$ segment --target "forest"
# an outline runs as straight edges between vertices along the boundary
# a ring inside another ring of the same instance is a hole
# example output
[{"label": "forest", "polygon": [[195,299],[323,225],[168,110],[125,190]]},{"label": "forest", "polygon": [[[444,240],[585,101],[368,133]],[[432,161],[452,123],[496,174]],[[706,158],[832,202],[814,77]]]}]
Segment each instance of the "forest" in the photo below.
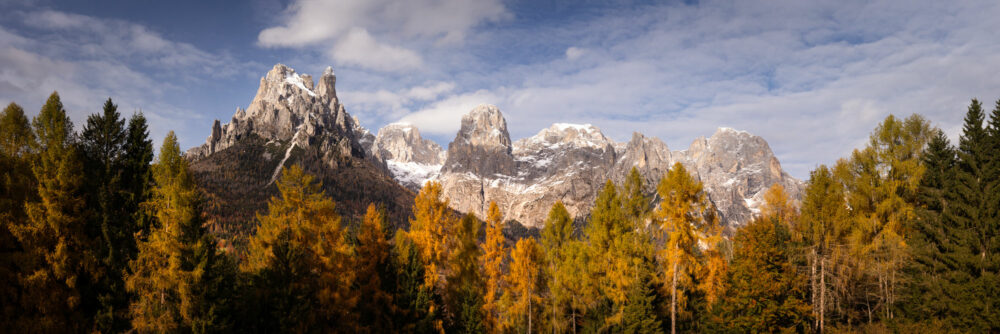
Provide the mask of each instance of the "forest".
[{"label": "forest", "polygon": [[77,132],[55,92],[31,120],[17,103],[6,106],[0,120],[0,333],[124,332],[373,333],[521,333],[974,332],[1000,332],[1000,100],[990,113],[974,98],[964,111],[964,125],[956,144],[921,115],[889,116],[874,127],[866,144],[830,166],[819,165],[810,173],[802,200],[791,199],[781,186],[770,187],[759,215],[729,236],[699,182],[680,163],[673,166],[648,195],[635,169],[623,184],[606,182],[581,228],[560,202],[551,207],[540,235],[510,242],[504,235],[504,214],[494,202],[485,217],[455,214],[438,183],[428,182],[415,197],[408,229],[392,229],[383,203],[371,203],[361,219],[342,219],[334,202],[314,176],[296,165],[284,169],[266,209],[255,215],[256,228],[242,247],[222,247],[205,212],[205,199],[172,131],[155,151],[142,113],[123,118],[110,98]]}]

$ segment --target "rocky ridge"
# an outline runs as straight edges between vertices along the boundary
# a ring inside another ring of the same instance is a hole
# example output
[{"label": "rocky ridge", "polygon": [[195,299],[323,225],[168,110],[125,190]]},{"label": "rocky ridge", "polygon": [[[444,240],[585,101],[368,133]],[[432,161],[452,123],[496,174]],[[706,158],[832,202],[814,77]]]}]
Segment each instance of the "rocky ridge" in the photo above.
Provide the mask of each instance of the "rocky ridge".
[{"label": "rocky ridge", "polygon": [[[436,180],[442,183],[444,192],[454,209],[483,216],[490,201],[496,201],[509,218],[530,226],[541,227],[551,205],[561,200],[573,216],[583,215],[590,209],[599,190],[608,178],[620,185],[634,166],[643,177],[648,195],[653,195],[658,181],[675,162],[683,163],[704,184],[707,193],[728,226],[737,227],[750,220],[759,209],[764,191],[774,183],[782,184],[793,198],[799,198],[804,184],[785,173],[765,140],[743,131],[720,127],[711,137],[696,139],[686,151],[671,151],[662,140],[635,133],[627,143],[618,143],[606,137],[598,128],[588,124],[583,125],[559,123],[542,130],[534,136],[511,142],[503,116],[496,106],[480,105],[463,117],[461,129],[449,146],[445,161],[436,172],[434,164],[428,164],[418,173],[393,169],[393,176],[414,190],[428,180]],[[386,158],[390,166],[397,163],[392,158]]]},{"label": "rocky ridge", "polygon": [[418,190],[422,185],[423,181],[429,178],[440,170],[447,157],[446,152],[434,141],[422,138],[418,129],[412,125],[403,123],[394,123],[381,128],[375,138],[373,146],[377,157],[386,161],[389,170],[402,185],[414,191]]},{"label": "rocky ridge", "polygon": [[[308,74],[300,74],[285,65],[277,64],[261,78],[257,94],[246,109],[239,108],[227,124],[214,120],[211,134],[205,143],[186,152],[194,176],[206,197],[205,214],[219,235],[235,237],[253,230],[256,213],[266,210],[268,199],[278,193],[275,183],[283,167],[298,165],[311,174],[322,185],[324,192],[336,202],[339,213],[348,220],[359,218],[370,203],[379,203],[386,206],[390,220],[398,226],[405,226],[413,201],[413,192],[401,186],[390,175],[384,156],[374,150],[376,137],[360,126],[358,120],[347,113],[336,92],[336,76],[329,66],[315,83]],[[404,156],[392,155],[394,159]]]},{"label": "rocky ridge", "polygon": [[315,147],[324,154],[323,160],[330,168],[336,168],[337,156],[351,156],[369,160],[382,169],[386,170],[385,161],[371,152],[375,137],[360,125],[359,121],[347,113],[337,96],[335,87],[336,77],[331,67],[327,67],[316,84],[309,74],[299,74],[283,64],[276,64],[261,80],[257,93],[247,109],[238,108],[229,123],[223,124],[218,120],[214,121],[211,134],[203,145],[188,150],[186,155],[189,159],[198,160],[231,147],[250,136],[257,136],[269,144],[286,147],[272,179],[276,178],[280,169],[291,155],[293,149]]}]

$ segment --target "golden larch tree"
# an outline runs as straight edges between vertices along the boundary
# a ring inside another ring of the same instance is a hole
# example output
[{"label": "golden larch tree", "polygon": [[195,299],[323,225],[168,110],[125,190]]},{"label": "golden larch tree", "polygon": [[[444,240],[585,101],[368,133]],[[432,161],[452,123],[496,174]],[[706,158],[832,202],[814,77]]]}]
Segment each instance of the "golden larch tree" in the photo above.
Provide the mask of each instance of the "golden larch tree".
[{"label": "golden larch tree", "polygon": [[504,288],[503,277],[503,271],[507,255],[506,243],[503,233],[504,224],[501,211],[495,202],[491,201],[487,214],[485,241],[483,247],[482,265],[486,286],[483,305],[487,330],[494,333],[500,332],[502,323],[499,310],[499,301]]}]

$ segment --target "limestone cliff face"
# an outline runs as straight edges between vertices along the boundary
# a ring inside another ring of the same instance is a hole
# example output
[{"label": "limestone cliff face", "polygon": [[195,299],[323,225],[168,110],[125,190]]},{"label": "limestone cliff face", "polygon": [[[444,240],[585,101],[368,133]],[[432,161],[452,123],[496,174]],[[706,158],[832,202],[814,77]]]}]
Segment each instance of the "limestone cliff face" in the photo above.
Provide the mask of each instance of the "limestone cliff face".
[{"label": "limestone cliff face", "polygon": [[450,144],[448,149],[447,158],[442,168],[442,173],[469,173],[486,176],[498,175],[510,175],[515,172],[515,168],[510,137],[507,128],[506,121],[496,106],[488,105],[480,105],[462,117],[461,128],[455,138]]},{"label": "limestone cliff face", "polygon": [[[627,143],[617,143],[603,135],[599,129],[591,125],[555,124],[531,137],[519,140],[511,144],[504,118],[495,106],[480,106],[463,117],[462,128],[449,147],[446,161],[439,171],[425,170],[417,182],[408,181],[411,189],[429,179],[441,182],[444,194],[456,210],[475,213],[482,218],[491,201],[497,202],[508,219],[514,219],[526,225],[541,227],[549,209],[557,201],[562,201],[573,216],[586,215],[605,181],[609,179],[620,185],[633,167],[638,170],[644,181],[646,193],[654,200],[656,185],[675,162],[683,163],[695,177],[703,182],[706,192],[718,209],[724,223],[734,228],[748,222],[759,209],[764,191],[773,184],[781,183],[793,198],[799,198],[803,187],[802,183],[781,170],[780,164],[764,139],[745,132],[722,127],[710,138],[699,138],[685,151],[671,151],[662,140],[635,133]],[[407,156],[411,153],[394,153],[394,156]]]},{"label": "limestone cliff face", "polygon": [[285,147],[285,160],[295,147],[301,148],[314,147],[324,152],[323,161],[331,167],[336,167],[338,156],[350,156],[369,160],[385,171],[385,162],[373,154],[371,148],[375,137],[360,126],[358,120],[350,116],[338,99],[335,88],[336,78],[332,69],[328,67],[320,77],[318,83],[314,83],[311,75],[299,74],[285,65],[277,64],[262,78],[256,95],[246,110],[238,108],[229,123],[221,124],[217,119],[212,126],[212,133],[204,145],[190,149],[186,154],[189,159],[197,160],[229,148],[253,135],[267,142]]},{"label": "limestone cliff face", "polygon": [[446,159],[446,152],[436,143],[430,140],[422,138],[418,129],[410,124],[393,123],[379,129],[373,146],[377,157],[385,160],[392,175],[400,184],[412,190],[418,191],[425,181],[440,170]]}]

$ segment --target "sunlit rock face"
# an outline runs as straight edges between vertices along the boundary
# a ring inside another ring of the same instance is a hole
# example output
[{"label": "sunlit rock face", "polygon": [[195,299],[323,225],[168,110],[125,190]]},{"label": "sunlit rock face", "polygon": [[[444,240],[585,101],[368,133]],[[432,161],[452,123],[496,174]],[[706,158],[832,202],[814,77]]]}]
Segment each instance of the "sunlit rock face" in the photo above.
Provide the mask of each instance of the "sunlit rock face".
[{"label": "sunlit rock face", "polygon": [[[782,184],[794,199],[800,198],[803,183],[784,172],[767,143],[761,138],[743,131],[720,127],[710,138],[697,138],[687,150],[672,152],[662,140],[635,133],[627,143],[616,143],[592,125],[559,123],[542,130],[533,136],[511,143],[503,114],[494,106],[482,105],[463,116],[461,128],[449,147],[442,167],[432,164],[412,165],[413,156],[429,156],[434,154],[416,154],[423,146],[412,144],[392,146],[402,148],[392,156],[404,157],[394,164],[390,159],[390,166],[398,180],[414,190],[428,180],[440,181],[453,209],[483,217],[491,201],[497,202],[508,219],[516,220],[526,225],[541,227],[550,208],[557,201],[562,201],[572,215],[580,217],[589,211],[599,191],[609,179],[620,186],[633,167],[638,171],[653,205],[656,185],[675,162],[679,162],[704,184],[707,195],[716,206],[724,223],[734,228],[746,223],[759,211],[764,191],[775,183]],[[419,143],[413,136],[406,143]],[[411,165],[402,165],[404,160]]]},{"label": "sunlit rock face", "polygon": [[356,118],[351,117],[337,98],[335,85],[337,77],[329,66],[320,77],[318,83],[313,82],[312,76],[298,73],[285,65],[277,64],[261,80],[257,93],[246,110],[238,109],[228,123],[222,125],[217,119],[213,125],[211,135],[203,145],[191,149],[186,153],[189,159],[197,160],[228,148],[254,134],[267,142],[287,147],[286,151],[290,153],[294,147],[315,147],[324,153],[323,161],[331,167],[336,165],[338,156],[350,156],[367,159],[384,169],[386,164],[373,151],[374,136],[361,126]]}]

